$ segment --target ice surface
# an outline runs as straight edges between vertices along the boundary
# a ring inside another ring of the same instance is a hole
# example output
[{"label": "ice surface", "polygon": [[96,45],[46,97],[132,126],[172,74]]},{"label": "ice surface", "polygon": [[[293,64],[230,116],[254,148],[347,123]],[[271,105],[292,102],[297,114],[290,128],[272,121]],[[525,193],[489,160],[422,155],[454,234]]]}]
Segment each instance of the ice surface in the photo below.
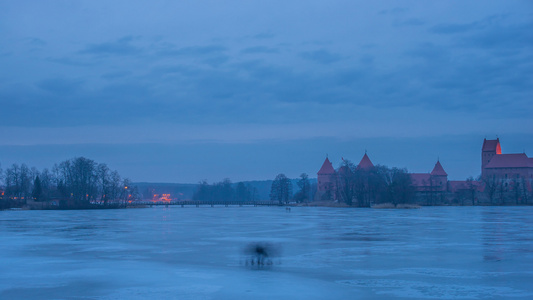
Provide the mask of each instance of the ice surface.
[{"label": "ice surface", "polygon": [[[533,207],[426,207],[415,210],[385,210],[330,208],[293,208],[289,213],[282,207],[160,207],[141,209],[68,211],[0,211],[0,299],[391,299],[533,299]],[[274,259],[274,265],[262,268],[246,268],[243,249],[252,242],[267,242],[280,247],[282,256]]]}]

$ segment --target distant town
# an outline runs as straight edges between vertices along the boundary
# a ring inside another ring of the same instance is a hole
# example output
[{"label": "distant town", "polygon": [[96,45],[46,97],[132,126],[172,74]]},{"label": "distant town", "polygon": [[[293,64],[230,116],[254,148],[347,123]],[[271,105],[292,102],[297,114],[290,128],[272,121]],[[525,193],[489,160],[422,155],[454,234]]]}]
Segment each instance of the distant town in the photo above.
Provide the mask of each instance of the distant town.
[{"label": "distant town", "polygon": [[360,207],[410,207],[440,205],[533,205],[533,160],[524,153],[503,154],[499,138],[494,140],[484,139],[481,148],[481,175],[477,178],[468,178],[462,181],[448,180],[445,163],[438,160],[429,173],[411,173],[406,169],[385,166],[373,163],[367,152],[357,164],[341,157],[339,167],[335,169],[327,156],[318,171],[316,180],[303,173],[296,180],[279,173],[273,180],[240,182],[234,183],[229,179],[210,184],[205,181],[195,184],[134,183],[102,164],[81,156],[54,165],[52,169],[39,170],[24,165],[13,164],[4,171],[0,169],[2,181],[0,187],[0,209],[77,209],[139,207],[150,205],[255,205],[304,205]]}]

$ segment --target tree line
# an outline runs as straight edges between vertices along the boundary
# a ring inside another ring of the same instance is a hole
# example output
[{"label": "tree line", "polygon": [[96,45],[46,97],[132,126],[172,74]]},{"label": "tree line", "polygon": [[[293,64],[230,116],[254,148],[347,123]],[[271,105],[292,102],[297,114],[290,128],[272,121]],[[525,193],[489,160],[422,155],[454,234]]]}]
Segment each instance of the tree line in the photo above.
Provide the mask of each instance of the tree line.
[{"label": "tree line", "polygon": [[393,167],[392,168],[382,165],[377,165],[371,168],[359,168],[349,160],[345,160],[336,175],[336,196],[339,201],[351,206],[366,207],[370,207],[371,204],[392,203],[393,205],[409,203],[413,201],[414,192],[411,177],[406,169]]},{"label": "tree line", "polygon": [[230,179],[227,178],[222,181],[210,184],[205,180],[201,181],[198,186],[193,195],[193,201],[216,202],[222,201],[225,202],[248,202],[257,200],[257,190],[249,184],[245,184],[242,182],[238,182],[237,184],[233,184]]},{"label": "tree line", "polygon": [[117,171],[109,169],[108,165],[83,157],[76,157],[56,164],[50,169],[45,168],[41,172],[34,167],[29,167],[25,164],[14,164],[3,171],[0,167],[0,177],[3,190],[0,201],[0,208],[17,207],[23,206],[29,202],[54,202],[59,208],[85,208],[95,206],[115,206],[128,200],[134,199],[139,196],[136,187],[132,187],[129,179],[121,177]]},{"label": "tree line", "polygon": [[307,174],[301,174],[297,182],[298,191],[292,196],[292,181],[283,174],[277,175],[272,184],[270,196],[272,201],[277,201],[281,204],[291,201],[298,202],[307,202],[316,200],[329,201],[335,200],[350,206],[368,207],[372,204],[387,203],[398,204],[411,203],[413,200],[414,190],[410,176],[406,169],[394,168],[390,168],[386,166],[378,165],[372,168],[366,169],[359,168],[349,160],[345,160],[334,176],[333,183],[323,195],[316,195],[320,198],[315,200],[312,191],[315,187],[311,187]]},{"label": "tree line", "polygon": [[513,178],[503,178],[494,175],[488,176],[482,179],[487,197],[490,204],[493,205],[516,204],[516,205],[523,204],[529,204],[533,198],[533,192],[530,188],[531,184],[526,178],[517,176]]},{"label": "tree line", "polygon": [[312,185],[307,174],[303,172],[298,179],[296,183],[298,188],[297,192],[293,194],[293,187],[292,180],[288,178],[285,174],[281,173],[276,176],[271,185],[270,198],[271,201],[276,201],[280,204],[287,203],[291,201],[299,203],[305,203],[313,201],[313,199],[316,189],[316,185]]},{"label": "tree line", "polygon": [[[210,184],[205,180],[198,183],[193,195],[193,201],[218,202],[248,202],[266,199],[261,199],[258,190],[252,184],[243,182],[233,183],[230,179],[226,178],[224,180]],[[297,183],[300,190],[293,195],[292,181],[283,174],[279,174],[272,183],[271,187],[270,196],[271,201],[275,201],[280,203],[286,203],[290,201],[303,202],[307,202],[311,201],[314,194],[313,190],[317,185],[311,185],[307,174],[302,174]]]}]

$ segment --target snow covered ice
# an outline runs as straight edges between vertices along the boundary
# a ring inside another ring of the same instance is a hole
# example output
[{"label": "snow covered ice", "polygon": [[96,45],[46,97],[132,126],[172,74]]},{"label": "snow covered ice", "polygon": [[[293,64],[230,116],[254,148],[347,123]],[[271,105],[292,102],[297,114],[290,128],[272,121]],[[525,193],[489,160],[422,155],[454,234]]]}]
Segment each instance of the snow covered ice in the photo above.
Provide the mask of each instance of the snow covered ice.
[{"label": "snow covered ice", "polygon": [[[533,207],[426,207],[410,210],[358,209],[309,207],[305,208],[295,207],[289,213],[282,207],[159,207],[140,209],[65,211],[0,211],[0,299],[392,299],[533,299]],[[277,245],[281,254],[269,268],[250,268],[245,265],[246,257],[242,249],[255,242]]]}]

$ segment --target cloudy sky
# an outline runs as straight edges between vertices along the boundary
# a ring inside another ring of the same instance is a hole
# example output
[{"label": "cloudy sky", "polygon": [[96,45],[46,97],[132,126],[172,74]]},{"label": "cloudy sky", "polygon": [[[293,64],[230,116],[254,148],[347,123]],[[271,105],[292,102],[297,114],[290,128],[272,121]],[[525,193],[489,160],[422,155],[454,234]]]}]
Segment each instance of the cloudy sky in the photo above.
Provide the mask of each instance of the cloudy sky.
[{"label": "cloudy sky", "polygon": [[374,163],[403,167],[415,172],[429,172],[438,158],[453,180],[479,175],[482,138],[501,138],[503,152],[524,152],[533,157],[533,1],[347,1],[0,1],[0,161],[4,168],[16,162],[43,168],[68,158],[84,156],[106,163],[134,181],[195,182],[204,179],[215,182],[227,176],[233,180],[270,179],[280,172],[294,178],[304,171],[315,176],[327,154],[336,166],[343,157],[358,162],[366,149]]}]

